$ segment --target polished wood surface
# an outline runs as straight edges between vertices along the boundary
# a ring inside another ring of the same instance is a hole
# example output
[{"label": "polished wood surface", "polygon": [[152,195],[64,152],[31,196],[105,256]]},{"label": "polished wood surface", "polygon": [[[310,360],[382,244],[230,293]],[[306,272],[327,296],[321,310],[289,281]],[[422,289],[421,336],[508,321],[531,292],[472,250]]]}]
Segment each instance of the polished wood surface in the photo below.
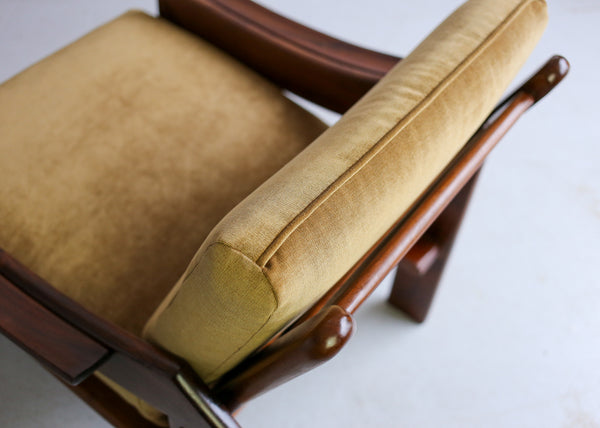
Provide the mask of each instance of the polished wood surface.
[{"label": "polished wood surface", "polygon": [[66,382],[74,385],[78,383],[99,367],[102,362],[109,356],[110,350],[73,327],[48,310],[0,275],[0,331],[44,364],[54,373]]},{"label": "polished wood surface", "polygon": [[102,343],[110,343],[110,348],[116,351],[135,356],[139,359],[146,361],[160,370],[167,371],[175,370],[178,366],[170,357],[140,339],[136,336],[93,314],[79,304],[58,291],[44,280],[24,266],[0,248],[0,274],[43,306],[63,319],[82,332]]},{"label": "polished wood surface", "polygon": [[561,82],[568,73],[570,66],[569,62],[564,57],[556,55],[549,59],[544,66],[536,73],[522,86],[521,90],[526,93],[532,96],[536,103],[557,85]]},{"label": "polished wood surface", "polygon": [[265,76],[276,84],[329,109],[343,113],[377,82],[398,62],[399,58],[355,46],[313,30],[281,16],[249,0],[159,0],[160,13],[163,17],[211,42]]},{"label": "polished wood surface", "polygon": [[261,351],[247,359],[243,364],[224,376],[214,388],[215,394],[233,410],[246,401],[275,387],[319,365],[335,356],[350,338],[354,330],[355,326],[352,316],[338,306],[330,306],[319,314],[290,331]]}]

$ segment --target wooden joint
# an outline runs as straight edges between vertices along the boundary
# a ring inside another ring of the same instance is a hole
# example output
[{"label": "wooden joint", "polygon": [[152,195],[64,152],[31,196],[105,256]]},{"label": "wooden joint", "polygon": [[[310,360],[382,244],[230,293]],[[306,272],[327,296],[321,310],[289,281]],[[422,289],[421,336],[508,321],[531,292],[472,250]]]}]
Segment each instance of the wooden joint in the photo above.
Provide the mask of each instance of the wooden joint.
[{"label": "wooden joint", "polygon": [[427,232],[416,243],[402,260],[400,263],[406,266],[407,269],[411,269],[415,275],[423,275],[427,273],[435,263],[438,258],[440,253],[440,249],[443,245],[438,242],[432,233]]}]

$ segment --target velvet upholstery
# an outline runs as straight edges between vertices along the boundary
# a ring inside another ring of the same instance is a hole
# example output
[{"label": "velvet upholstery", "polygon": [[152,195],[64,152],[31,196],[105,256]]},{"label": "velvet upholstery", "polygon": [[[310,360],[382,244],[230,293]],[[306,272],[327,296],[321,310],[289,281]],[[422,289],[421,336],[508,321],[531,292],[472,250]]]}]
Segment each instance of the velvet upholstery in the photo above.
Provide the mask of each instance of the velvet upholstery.
[{"label": "velvet upholstery", "polygon": [[[154,310],[143,335],[149,340],[186,359],[208,384],[218,379],[304,311],[338,280],[415,200],[448,163],[486,117],[533,48],[546,24],[546,3],[540,0],[470,0],[453,14],[330,129],[285,98],[278,89],[211,46],[161,20],[136,12],[128,13],[0,85],[0,245],[62,291],[96,313],[138,334]],[[150,419],[164,425],[165,417],[111,381],[103,379]]]},{"label": "velvet upholstery", "polygon": [[145,337],[188,361],[206,382],[214,382],[293,320],[325,293],[377,240],[399,218],[451,160],[491,111],[532,50],[542,33],[547,19],[545,2],[537,0],[470,0],[457,10],[334,125],[229,213],[212,231],[195,256],[178,283],[153,316],[145,330]]},{"label": "velvet upholstery", "polygon": [[321,122],[282,96],[280,90],[215,48],[162,19],[154,19],[140,12],[130,12],[38,63],[0,86],[0,246],[35,272],[92,311],[137,334],[163,298],[170,291],[205,238],[222,217],[255,188],[285,164],[326,128]]}]

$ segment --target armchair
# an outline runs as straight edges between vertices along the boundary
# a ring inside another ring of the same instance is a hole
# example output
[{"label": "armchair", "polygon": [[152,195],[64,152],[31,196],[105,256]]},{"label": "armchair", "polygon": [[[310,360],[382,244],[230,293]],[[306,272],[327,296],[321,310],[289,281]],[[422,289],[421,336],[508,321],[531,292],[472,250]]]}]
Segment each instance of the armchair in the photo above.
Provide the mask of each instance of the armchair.
[{"label": "armchair", "polygon": [[[514,122],[563,78],[569,65],[557,56],[490,113],[494,104],[531,49],[545,24],[542,1],[469,1],[380,83],[399,60],[342,43],[293,23],[247,1],[161,1],[162,17],[203,38],[275,83],[335,111],[347,113],[328,131],[319,121],[281,97],[264,79],[172,25],[134,13],[116,20],[0,87],[0,124],[10,137],[3,141],[0,253],[0,330],[31,353],[115,426],[238,426],[230,412],[254,396],[329,359],[342,348],[354,330],[352,314],[391,270],[400,264],[390,302],[421,322],[425,317],[477,175],[485,156]],[[44,128],[43,107],[55,106],[59,118]],[[59,73],[70,63],[77,72],[67,84]],[[96,110],[79,114],[81,101],[96,103]],[[24,116],[40,127],[18,126]],[[467,39],[448,30],[466,28]],[[34,138],[44,129],[44,145]],[[144,113],[123,121],[135,109]],[[145,53],[153,44],[157,58]]]}]

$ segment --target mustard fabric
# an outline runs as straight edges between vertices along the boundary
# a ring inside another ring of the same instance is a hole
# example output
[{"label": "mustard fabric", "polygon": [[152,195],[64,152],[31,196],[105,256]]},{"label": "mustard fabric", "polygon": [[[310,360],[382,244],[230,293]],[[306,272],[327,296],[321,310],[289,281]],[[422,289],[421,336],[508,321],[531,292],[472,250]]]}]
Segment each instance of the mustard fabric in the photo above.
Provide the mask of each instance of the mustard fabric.
[{"label": "mustard fabric", "polygon": [[343,275],[407,209],[449,162],[488,115],[541,36],[547,20],[545,1],[535,0],[471,0],[458,9],[333,126],[236,207],[214,228],[193,259],[179,282],[152,317],[145,329],[145,338],[186,359],[206,382],[214,382],[311,305]]},{"label": "mustard fabric", "polygon": [[148,318],[174,285],[212,228],[241,200],[284,165],[327,127],[283,96],[279,89],[215,48],[162,19],[154,19],[140,12],[130,12],[38,63],[0,86],[0,246],[70,297],[96,313],[139,335]]}]

